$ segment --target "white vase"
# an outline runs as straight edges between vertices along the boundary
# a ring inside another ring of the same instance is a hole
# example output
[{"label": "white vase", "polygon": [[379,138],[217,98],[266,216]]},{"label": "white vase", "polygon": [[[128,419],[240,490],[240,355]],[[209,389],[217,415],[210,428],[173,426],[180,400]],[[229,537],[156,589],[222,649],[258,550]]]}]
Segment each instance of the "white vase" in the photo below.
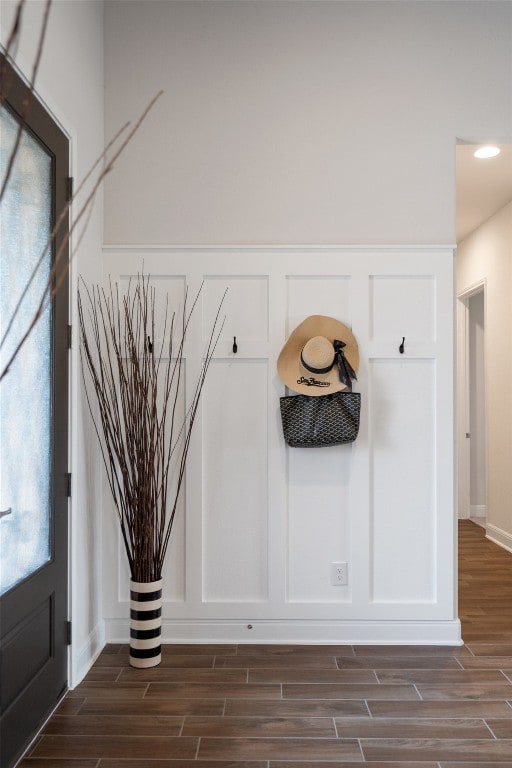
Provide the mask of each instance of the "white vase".
[{"label": "white vase", "polygon": [[156,581],[145,583],[130,581],[130,666],[138,668],[146,668],[158,665],[161,661],[161,619],[162,597],[162,579]]}]

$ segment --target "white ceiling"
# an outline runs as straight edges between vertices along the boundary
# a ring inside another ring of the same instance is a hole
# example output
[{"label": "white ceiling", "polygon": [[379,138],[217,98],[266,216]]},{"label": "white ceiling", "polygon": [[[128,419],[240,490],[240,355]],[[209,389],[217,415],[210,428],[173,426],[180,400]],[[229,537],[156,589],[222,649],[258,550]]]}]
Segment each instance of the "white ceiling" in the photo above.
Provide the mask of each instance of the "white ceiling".
[{"label": "white ceiling", "polygon": [[456,174],[457,214],[456,229],[457,243],[461,242],[469,234],[512,200],[512,144],[497,144],[501,150],[500,155],[489,159],[477,159],[473,157],[473,152],[481,145],[469,144],[457,144],[456,151]]}]

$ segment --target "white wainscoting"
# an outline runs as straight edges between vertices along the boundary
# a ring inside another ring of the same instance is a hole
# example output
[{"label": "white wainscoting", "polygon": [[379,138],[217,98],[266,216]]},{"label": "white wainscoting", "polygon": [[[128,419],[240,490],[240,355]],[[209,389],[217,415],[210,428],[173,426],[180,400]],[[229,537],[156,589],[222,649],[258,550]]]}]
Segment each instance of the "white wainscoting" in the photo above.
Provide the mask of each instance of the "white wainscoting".
[{"label": "white wainscoting", "polygon": [[[164,576],[163,638],[168,642],[460,643],[460,625],[456,616],[453,428],[453,248],[449,247],[397,248],[291,247],[220,247],[200,248],[115,246],[104,249],[105,278],[123,285],[143,269],[157,289],[169,290],[171,306],[180,311],[186,285],[193,296],[202,283],[202,294],[190,326],[185,351],[187,402],[191,396],[215,311],[226,287],[225,324],[205,386],[189,454],[185,491]],[[356,390],[363,394],[360,433],[354,444],[318,449],[290,449],[283,443],[278,398],[286,392],[276,372],[276,360],[289,332],[308,315],[328,314],[351,326],[359,345],[361,359]],[[128,576],[110,499],[105,492],[104,611],[107,641],[122,641],[128,637]],[[331,585],[330,563],[348,562],[348,583],[344,587]],[[398,350],[405,336],[404,355]],[[232,351],[234,336],[239,350]]]}]

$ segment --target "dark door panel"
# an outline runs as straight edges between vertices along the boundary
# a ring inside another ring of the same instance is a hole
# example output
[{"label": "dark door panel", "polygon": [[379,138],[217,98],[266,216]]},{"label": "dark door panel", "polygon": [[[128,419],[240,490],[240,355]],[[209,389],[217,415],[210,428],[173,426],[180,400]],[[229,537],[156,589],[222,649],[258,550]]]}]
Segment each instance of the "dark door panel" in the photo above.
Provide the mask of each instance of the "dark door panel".
[{"label": "dark door panel", "polygon": [[[68,503],[66,482],[68,447],[68,282],[66,277],[14,366],[0,384],[0,508],[10,513],[0,518],[0,566],[1,570],[0,627],[0,675],[1,679],[0,768],[11,768],[67,688]],[[42,105],[34,96],[30,102],[24,135],[11,180],[12,187],[2,200],[1,281],[0,317],[3,329],[58,217],[65,206],[69,160],[68,140]],[[27,88],[12,68],[8,67],[9,92],[1,106],[2,130],[0,140],[2,155],[2,178],[17,124],[21,121]],[[33,290],[27,294],[22,315],[29,320],[35,313],[42,287],[51,272],[57,250],[65,235],[67,222],[53,246],[44,257]],[[18,339],[25,321],[21,317],[10,335]],[[59,269],[67,268],[67,253]]]}]

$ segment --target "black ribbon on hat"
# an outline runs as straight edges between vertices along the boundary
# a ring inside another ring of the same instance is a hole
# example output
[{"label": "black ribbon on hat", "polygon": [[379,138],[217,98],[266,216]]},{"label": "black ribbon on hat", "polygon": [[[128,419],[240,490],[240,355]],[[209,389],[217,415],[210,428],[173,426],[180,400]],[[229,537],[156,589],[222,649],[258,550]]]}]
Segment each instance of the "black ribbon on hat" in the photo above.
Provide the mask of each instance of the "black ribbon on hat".
[{"label": "black ribbon on hat", "polygon": [[335,356],[334,363],[337,365],[338,369],[339,380],[348,387],[352,388],[352,380],[358,380],[355,372],[345,355],[343,349],[347,345],[343,341],[337,340],[333,340],[333,345],[335,352]]}]

